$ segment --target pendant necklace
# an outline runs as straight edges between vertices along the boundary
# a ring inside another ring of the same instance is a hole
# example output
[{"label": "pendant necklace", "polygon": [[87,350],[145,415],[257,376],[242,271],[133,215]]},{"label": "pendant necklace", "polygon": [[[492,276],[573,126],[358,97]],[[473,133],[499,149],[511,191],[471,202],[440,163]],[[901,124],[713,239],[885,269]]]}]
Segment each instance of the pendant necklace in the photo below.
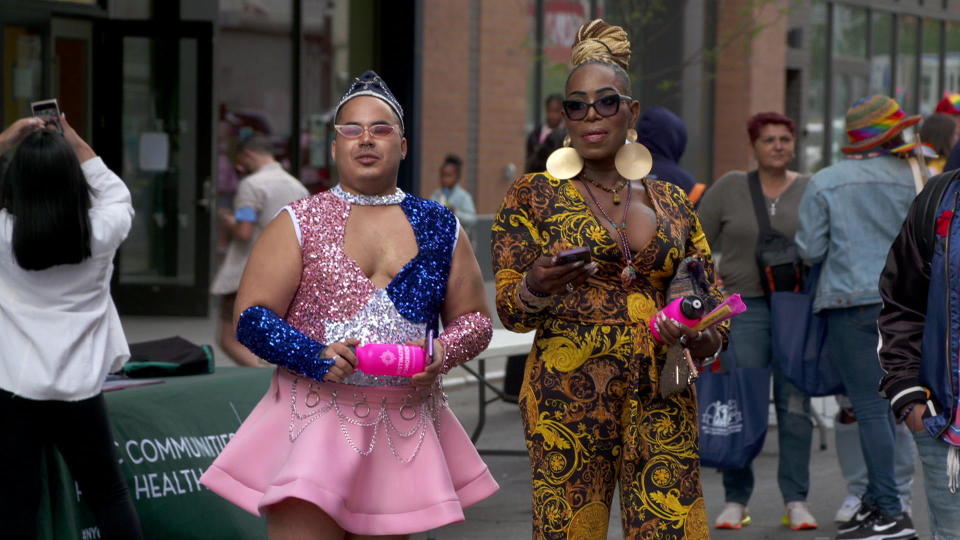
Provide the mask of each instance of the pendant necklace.
[{"label": "pendant necklace", "polygon": [[[620,276],[623,286],[628,286],[633,282],[637,275],[637,269],[632,265],[633,255],[626,234],[627,218],[631,200],[632,189],[627,190],[626,200],[621,221],[619,224],[613,221],[600,204],[590,188],[589,183],[593,183],[591,180],[584,184],[588,194],[604,218],[611,224],[618,238],[618,243],[627,265],[623,269]],[[628,186],[630,181],[625,181]]]},{"label": "pendant necklace", "polygon": [[619,205],[621,202],[619,192],[629,185],[629,180],[624,179],[616,185],[612,187],[608,187],[582,174],[581,173],[580,177],[596,187],[605,191],[613,195],[612,201],[614,205]]},{"label": "pendant necklace", "polygon": [[[790,181],[788,175],[788,180],[778,196],[774,197],[768,197],[764,195],[765,198],[769,200],[769,205],[768,214],[772,217],[776,215],[776,207],[784,193],[789,189],[795,179]],[[761,185],[762,187],[762,180]]]},{"label": "pendant necklace", "polygon": [[780,200],[780,196],[777,197],[771,200],[769,210],[769,215],[772,217],[776,215],[776,206]]}]

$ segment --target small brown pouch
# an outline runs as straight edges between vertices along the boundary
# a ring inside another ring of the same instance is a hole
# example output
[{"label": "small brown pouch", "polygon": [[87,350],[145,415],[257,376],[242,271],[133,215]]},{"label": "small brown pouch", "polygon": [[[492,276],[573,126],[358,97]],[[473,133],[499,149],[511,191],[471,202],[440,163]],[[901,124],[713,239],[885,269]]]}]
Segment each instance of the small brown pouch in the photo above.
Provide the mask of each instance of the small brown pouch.
[{"label": "small brown pouch", "polygon": [[665,398],[686,388],[699,376],[699,372],[688,349],[677,343],[668,348],[665,365],[661,373],[659,384],[661,397]]}]

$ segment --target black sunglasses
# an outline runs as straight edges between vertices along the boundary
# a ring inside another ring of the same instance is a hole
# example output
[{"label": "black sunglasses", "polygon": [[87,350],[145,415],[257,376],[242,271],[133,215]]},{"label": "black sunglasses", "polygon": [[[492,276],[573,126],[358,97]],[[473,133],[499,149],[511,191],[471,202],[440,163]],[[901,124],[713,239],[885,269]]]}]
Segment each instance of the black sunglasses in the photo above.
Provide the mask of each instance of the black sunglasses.
[{"label": "black sunglasses", "polygon": [[563,109],[568,119],[575,121],[583,120],[592,106],[600,117],[609,117],[618,113],[621,100],[633,101],[631,97],[618,94],[611,94],[600,98],[591,103],[580,100],[563,100],[562,105]]}]

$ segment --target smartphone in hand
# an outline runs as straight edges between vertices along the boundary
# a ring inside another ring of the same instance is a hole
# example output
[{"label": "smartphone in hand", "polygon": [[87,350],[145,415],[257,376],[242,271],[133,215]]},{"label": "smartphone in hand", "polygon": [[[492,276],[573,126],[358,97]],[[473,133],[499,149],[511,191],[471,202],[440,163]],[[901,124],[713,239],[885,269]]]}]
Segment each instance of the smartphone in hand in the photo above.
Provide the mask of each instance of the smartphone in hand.
[{"label": "smartphone in hand", "polygon": [[46,127],[52,123],[55,125],[58,133],[63,134],[63,129],[60,120],[60,110],[56,99],[49,99],[30,103],[34,116],[43,120]]},{"label": "smartphone in hand", "polygon": [[591,261],[590,249],[586,247],[579,247],[562,251],[556,255],[556,265],[562,265],[572,263],[577,261],[581,261],[586,264]]}]

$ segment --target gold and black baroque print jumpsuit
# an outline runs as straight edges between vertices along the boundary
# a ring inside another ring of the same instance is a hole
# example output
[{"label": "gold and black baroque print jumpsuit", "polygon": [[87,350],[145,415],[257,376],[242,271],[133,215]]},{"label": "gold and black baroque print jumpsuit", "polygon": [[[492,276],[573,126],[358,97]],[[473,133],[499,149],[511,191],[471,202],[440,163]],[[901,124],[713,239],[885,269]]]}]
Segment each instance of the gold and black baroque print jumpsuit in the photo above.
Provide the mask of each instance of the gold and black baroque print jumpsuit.
[{"label": "gold and black baroque print jumpsuit", "polygon": [[[497,309],[504,326],[518,332],[537,330],[534,346],[527,361],[520,402],[532,472],[534,539],[606,539],[613,492],[619,481],[624,535],[631,539],[702,539],[710,537],[699,472],[697,406],[693,388],[664,399],[659,396],[658,381],[666,350],[654,341],[647,323],[665,304],[667,288],[681,259],[699,253],[706,263],[709,280],[714,283],[712,259],[699,220],[683,192],[672,184],[646,179],[644,183],[658,219],[656,236],[633,258],[639,277],[625,288],[618,277],[625,264],[617,243],[593,215],[572,182],[540,173],[520,177],[509,190],[493,224],[493,258],[496,275]],[[576,246],[588,246],[600,270],[583,286],[563,297],[556,297],[552,306],[533,314],[523,310],[516,295],[523,275],[538,257]]]}]

